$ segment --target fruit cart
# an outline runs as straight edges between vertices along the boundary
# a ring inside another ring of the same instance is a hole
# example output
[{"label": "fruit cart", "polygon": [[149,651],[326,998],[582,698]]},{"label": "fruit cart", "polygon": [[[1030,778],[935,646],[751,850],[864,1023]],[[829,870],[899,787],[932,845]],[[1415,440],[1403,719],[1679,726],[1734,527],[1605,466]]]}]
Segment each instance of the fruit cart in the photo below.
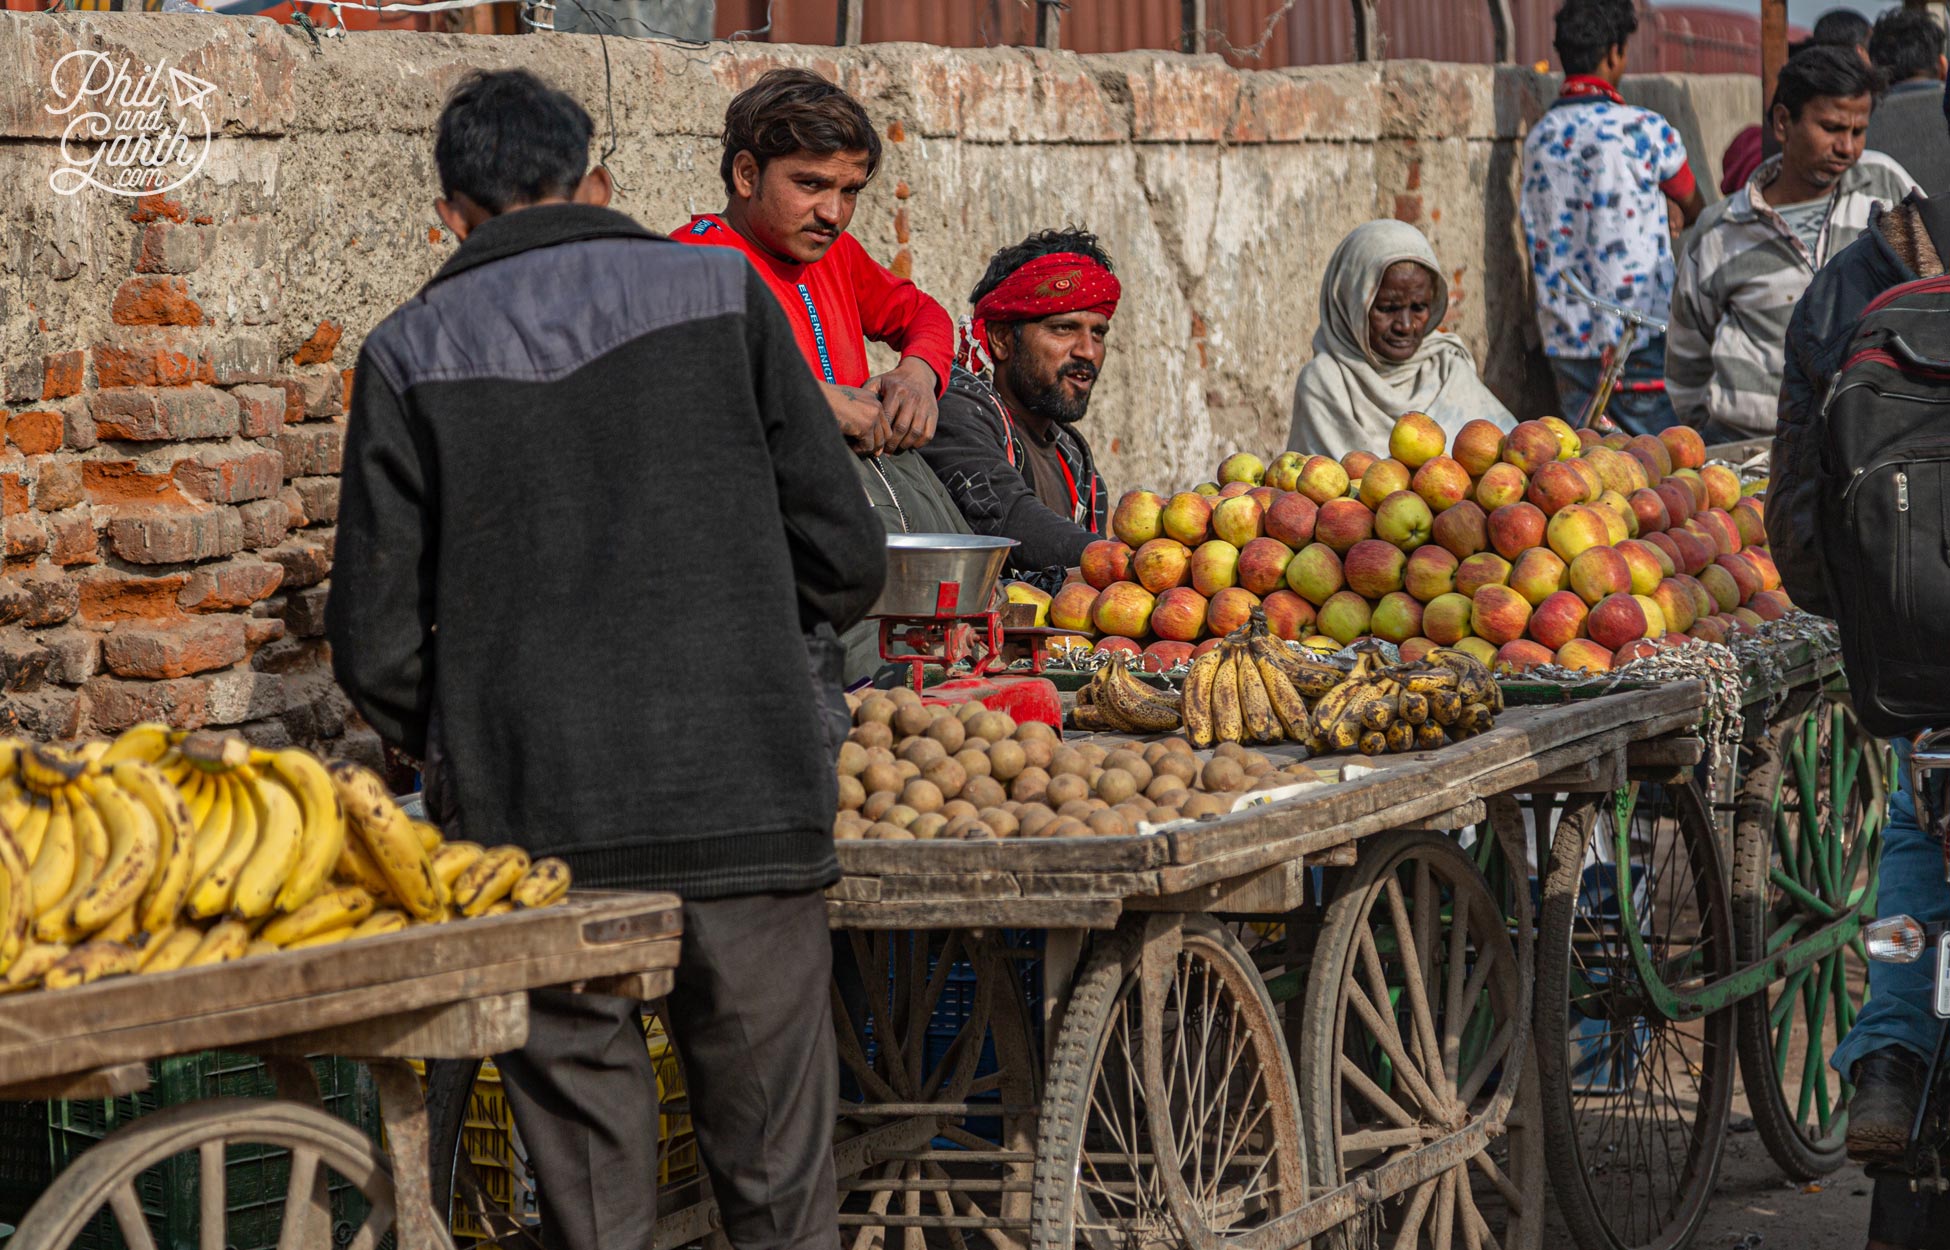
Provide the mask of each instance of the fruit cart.
[{"label": "fruit cart", "polygon": [[[271,1147],[290,1152],[278,1246],[286,1250],[333,1245],[328,1189],[350,1184],[370,1209],[348,1243],[355,1250],[373,1250],[390,1232],[403,1250],[453,1245],[429,1200],[426,1108],[408,1056],[493,1054],[521,1045],[527,1033],[527,990],[554,986],[656,999],[666,992],[679,947],[681,909],[672,895],[574,892],[560,905],[407,930],[345,946],[318,947],[139,977],[117,977],[70,990],[21,992],[0,999],[0,1100],[98,1098],[132,1093],[149,1083],[149,1060],[219,1048],[262,1055],[277,1083],[277,1099],[210,1098],[143,1116],[101,1140],[52,1181],[7,1243],[11,1250],[63,1250],[92,1228],[115,1233],[129,1250],[154,1247],[138,1184],[148,1170],[177,1159],[197,1178],[201,1246],[225,1245],[226,1153],[238,1147]],[[308,1054],[354,1057],[371,1065],[390,1153],[321,1106]]]}]

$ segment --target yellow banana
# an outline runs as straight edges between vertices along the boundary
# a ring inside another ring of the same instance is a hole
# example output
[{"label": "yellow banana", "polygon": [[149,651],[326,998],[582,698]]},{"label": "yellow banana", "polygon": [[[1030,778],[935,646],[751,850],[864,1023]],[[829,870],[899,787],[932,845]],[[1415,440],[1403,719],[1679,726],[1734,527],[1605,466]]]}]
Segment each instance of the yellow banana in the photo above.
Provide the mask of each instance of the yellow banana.
[{"label": "yellow banana", "polygon": [[1415,739],[1415,726],[1404,720],[1396,719],[1385,732],[1387,748],[1391,753],[1404,753],[1414,749]]},{"label": "yellow banana", "polygon": [[571,875],[567,864],[558,858],[546,857],[535,861],[514,887],[509,897],[518,907],[531,908],[545,906],[558,901],[566,895],[571,885]]},{"label": "yellow banana", "polygon": [[136,951],[117,941],[93,940],[74,948],[48,968],[42,978],[44,988],[54,990],[83,985],[105,977],[130,974],[137,970],[138,956]]},{"label": "yellow banana", "polygon": [[355,926],[344,925],[293,941],[280,948],[284,950],[298,950],[335,944],[342,942],[355,936]]},{"label": "yellow banana", "polygon": [[1193,660],[1183,685],[1181,695],[1181,716],[1187,738],[1195,748],[1203,749],[1212,745],[1215,739],[1212,706],[1212,694],[1219,665],[1223,659],[1217,647]]},{"label": "yellow banana", "polygon": [[194,845],[194,828],[180,792],[168,785],[156,767],[136,760],[122,760],[113,765],[109,777],[147,812],[158,834],[158,862],[156,870],[137,903],[138,923],[143,930],[154,934],[173,925],[189,889]]},{"label": "yellow banana", "polygon": [[[197,823],[190,877],[193,890],[213,868],[230,844],[234,821],[234,794],[221,775],[205,774],[198,780],[211,799]],[[192,817],[196,816],[197,798],[191,798]]]},{"label": "yellow banana", "polygon": [[206,874],[193,882],[184,911],[193,918],[208,918],[220,915],[230,909],[238,880],[258,843],[260,822],[256,798],[248,782],[248,774],[240,771],[222,775],[219,779],[229,793],[232,823],[229,841]]},{"label": "yellow banana", "polygon": [[1310,733],[1310,714],[1302,697],[1294,687],[1284,670],[1255,652],[1252,656],[1271,708],[1287,738],[1304,743]]},{"label": "yellow banana", "polygon": [[1239,698],[1239,686],[1236,649],[1225,643],[1214,650],[1223,654],[1213,678],[1211,700],[1214,738],[1222,742],[1241,742],[1245,734]]},{"label": "yellow banana", "polygon": [[1242,722],[1246,736],[1251,742],[1260,743],[1277,741],[1283,737],[1283,732],[1270,703],[1270,699],[1257,665],[1247,649],[1241,647],[1235,665],[1237,675]]},{"label": "yellow banana", "polygon": [[360,938],[398,932],[407,928],[411,922],[411,918],[404,912],[397,909],[384,909],[375,911],[364,920],[354,926],[351,936]]},{"label": "yellow banana", "polygon": [[514,846],[502,846],[491,849],[459,876],[453,888],[454,903],[464,916],[478,916],[489,906],[507,896],[530,867],[530,857],[524,849]]},{"label": "yellow banana", "polygon": [[19,737],[8,736],[0,738],[0,781],[13,780],[17,778],[19,763],[19,754],[25,743]]},{"label": "yellow banana", "polygon": [[455,881],[463,871],[482,856],[486,849],[481,844],[469,841],[445,842],[433,856],[433,868],[436,876],[450,892]]},{"label": "yellow banana", "polygon": [[437,827],[428,822],[419,820],[410,820],[410,824],[418,837],[423,848],[430,856],[436,852],[444,840],[444,836]]},{"label": "yellow banana", "polygon": [[308,902],[296,912],[275,918],[263,926],[257,936],[282,947],[329,929],[353,926],[373,913],[374,896],[357,886],[340,886],[326,891]]},{"label": "yellow banana", "polygon": [[503,899],[490,905],[479,914],[484,917],[511,914],[516,909],[511,899]]},{"label": "yellow banana", "polygon": [[262,775],[244,781],[263,808],[263,817],[255,848],[238,875],[232,904],[237,914],[249,920],[268,915],[291,873],[296,869],[302,849],[300,812],[296,800],[276,778]]},{"label": "yellow banana", "polygon": [[23,791],[27,805],[26,814],[19,820],[11,823],[23,853],[32,865],[38,862],[52,813],[51,801],[44,797]]},{"label": "yellow banana", "polygon": [[347,837],[344,813],[328,775],[318,761],[302,750],[286,749],[269,754],[268,767],[294,794],[302,817],[301,845],[298,860],[277,897],[276,906],[281,912],[294,912],[326,888],[327,876],[340,861]]},{"label": "yellow banana", "polygon": [[146,950],[137,970],[143,974],[173,971],[183,966],[194,951],[199,947],[205,935],[202,930],[187,925],[168,930],[166,935]]},{"label": "yellow banana", "polygon": [[160,834],[153,817],[146,808],[108,778],[88,778],[78,786],[107,832],[108,854],[100,870],[74,904],[74,923],[83,932],[93,932],[136,905],[156,874],[160,853]]},{"label": "yellow banana", "polygon": [[80,775],[83,766],[72,755],[53,746],[29,744],[22,747],[18,753],[18,765],[20,777],[30,790],[50,796]]},{"label": "yellow banana", "polygon": [[1287,675],[1290,683],[1302,697],[1318,699],[1346,680],[1347,674],[1335,666],[1308,659],[1296,653],[1284,643],[1269,636],[1256,634],[1247,644],[1254,658],[1274,665]]},{"label": "yellow banana", "polygon": [[157,768],[172,787],[183,791],[186,799],[193,788],[192,782],[202,773],[173,745],[156,763]]},{"label": "yellow banana", "polygon": [[1464,706],[1462,696],[1458,690],[1452,688],[1433,692],[1429,695],[1430,705],[1430,719],[1439,726],[1447,727],[1453,725],[1460,719]]},{"label": "yellow banana", "polygon": [[241,957],[253,938],[249,925],[240,920],[226,919],[212,926],[183,963],[182,967],[198,967],[230,961]]},{"label": "yellow banana", "polygon": [[243,957],[247,958],[277,953],[281,949],[274,944],[258,939],[253,939],[247,946]]},{"label": "yellow banana", "polygon": [[132,903],[92,933],[90,940],[104,940],[122,943],[134,947],[138,936],[135,905]]},{"label": "yellow banana", "polygon": [[39,852],[30,871],[30,885],[33,896],[33,910],[37,919],[51,910],[68,892],[76,877],[80,862],[76,831],[65,796],[58,794],[49,798],[50,810]]},{"label": "yellow banana", "polygon": [[106,746],[95,762],[105,772],[121,761],[134,761],[153,764],[162,758],[172,745],[168,726],[158,722],[144,722],[131,727]]},{"label": "yellow banana", "polygon": [[0,972],[4,972],[25,946],[33,917],[27,863],[14,837],[5,828],[0,828],[0,891]]},{"label": "yellow banana", "polygon": [[1415,744],[1418,750],[1435,750],[1447,744],[1447,736],[1441,725],[1431,721],[1418,726],[1415,730],[1416,740]]},{"label": "yellow banana", "polygon": [[69,786],[57,798],[57,803],[65,803],[73,831],[77,854],[74,873],[67,891],[36,916],[35,934],[43,942],[60,942],[74,946],[92,931],[78,924],[75,915],[76,906],[107,861],[110,847],[106,829],[92,805],[77,787]]},{"label": "yellow banana", "polygon": [[1372,730],[1363,733],[1358,740],[1358,749],[1363,755],[1374,756],[1386,753],[1388,749],[1386,735],[1382,732]]},{"label": "yellow banana", "polygon": [[1429,696],[1405,687],[1398,701],[1398,715],[1400,720],[1412,726],[1419,726],[1429,719],[1431,711]]},{"label": "yellow banana", "polygon": [[433,873],[430,859],[411,823],[372,772],[348,761],[338,761],[328,770],[348,817],[350,828],[386,881],[393,897],[419,920],[441,919],[446,907],[445,892]]},{"label": "yellow banana", "polygon": [[26,946],[6,972],[6,983],[10,986],[20,986],[40,981],[45,972],[68,953],[69,948],[66,944],[34,942]]},{"label": "yellow banana", "polygon": [[30,796],[16,777],[0,778],[0,827],[4,827],[18,836],[21,824],[30,809]]}]

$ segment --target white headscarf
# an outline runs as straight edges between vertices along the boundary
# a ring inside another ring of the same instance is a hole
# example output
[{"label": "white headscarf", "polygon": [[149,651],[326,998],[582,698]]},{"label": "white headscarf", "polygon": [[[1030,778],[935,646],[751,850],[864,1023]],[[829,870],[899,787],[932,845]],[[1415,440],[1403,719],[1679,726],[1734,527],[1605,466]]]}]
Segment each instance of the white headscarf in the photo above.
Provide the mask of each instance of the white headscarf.
[{"label": "white headscarf", "polygon": [[1513,416],[1480,381],[1471,352],[1457,335],[1432,328],[1407,362],[1386,362],[1373,352],[1368,340],[1368,315],[1387,269],[1404,260],[1423,265],[1433,276],[1435,294],[1428,324],[1440,325],[1448,306],[1448,285],[1430,243],[1416,227],[1396,220],[1375,220],[1357,227],[1337,247],[1321,280],[1320,325],[1313,339],[1314,358],[1302,368],[1296,386],[1289,449],[1338,457],[1358,449],[1385,455],[1390,431],[1401,414],[1416,411],[1428,414],[1452,437],[1470,420],[1483,417],[1508,430],[1516,423]]}]

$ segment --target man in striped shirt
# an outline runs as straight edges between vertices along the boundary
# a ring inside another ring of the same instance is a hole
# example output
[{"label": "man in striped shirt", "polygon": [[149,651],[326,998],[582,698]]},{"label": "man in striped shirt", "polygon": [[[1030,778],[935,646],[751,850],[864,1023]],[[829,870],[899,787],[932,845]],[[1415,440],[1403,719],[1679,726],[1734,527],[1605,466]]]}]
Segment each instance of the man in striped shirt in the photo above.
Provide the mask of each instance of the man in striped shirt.
[{"label": "man in striped shirt", "polygon": [[1689,237],[1679,259],[1666,361],[1667,390],[1679,421],[1700,430],[1709,444],[1771,435],[1775,426],[1789,318],[1817,269],[1868,228],[1873,206],[1899,203],[1916,184],[1894,160],[1863,148],[1876,86],[1874,72],[1850,49],[1815,45],[1796,54],[1781,71],[1769,120],[1783,150],[1760,166],[1742,189],[1707,210]]}]

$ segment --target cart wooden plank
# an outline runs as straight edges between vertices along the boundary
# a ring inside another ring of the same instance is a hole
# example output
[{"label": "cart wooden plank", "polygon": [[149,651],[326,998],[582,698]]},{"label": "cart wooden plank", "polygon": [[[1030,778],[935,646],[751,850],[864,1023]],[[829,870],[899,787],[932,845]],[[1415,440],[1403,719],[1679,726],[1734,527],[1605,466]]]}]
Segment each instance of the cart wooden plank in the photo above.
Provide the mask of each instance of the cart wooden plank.
[{"label": "cart wooden plank", "polygon": [[575,892],[561,905],[439,925],[416,926],[395,934],[156,975],[115,978],[72,990],[24,992],[0,999],[0,1089],[84,1071],[211,1049],[240,1049],[275,1038],[347,1026],[438,1006],[522,990],[675,967],[681,933],[681,904],[670,894]]},{"label": "cart wooden plank", "polygon": [[933,900],[885,903],[828,902],[829,927],[836,929],[887,930],[946,928],[1019,928],[1108,930],[1116,927],[1124,906],[1120,899],[1006,899],[945,897]]}]

